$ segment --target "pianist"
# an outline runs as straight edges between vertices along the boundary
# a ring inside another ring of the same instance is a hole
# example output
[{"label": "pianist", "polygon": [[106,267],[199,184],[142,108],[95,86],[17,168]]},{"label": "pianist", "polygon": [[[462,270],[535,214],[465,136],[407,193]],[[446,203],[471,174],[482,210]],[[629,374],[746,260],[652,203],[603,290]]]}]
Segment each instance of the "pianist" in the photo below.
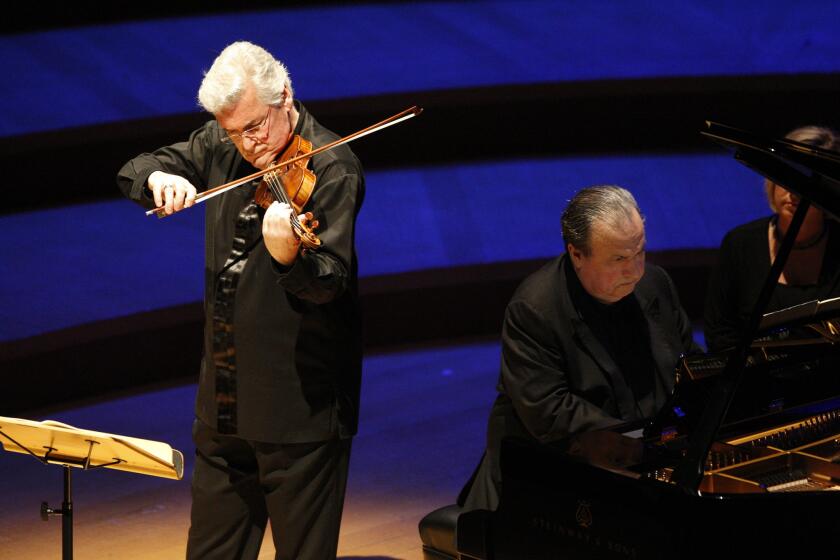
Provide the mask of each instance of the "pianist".
[{"label": "pianist", "polygon": [[[704,319],[705,340],[710,351],[724,350],[737,344],[739,333],[745,329],[751,312],[780,245],[781,240],[790,225],[799,201],[799,197],[769,180],[765,180],[766,195],[774,215],[755,220],[737,227],[725,235],[720,247],[717,266],[711,275],[707,292]],[[819,209],[812,206],[807,213],[783,272],[766,308],[766,313],[809,301],[840,296],[840,228]],[[840,150],[840,137],[836,131],[824,127],[809,126],[796,129],[787,134],[787,139],[834,151]]]},{"label": "pianist", "polygon": [[674,384],[674,367],[680,355],[694,348],[690,326],[669,276],[659,267],[645,264],[645,231],[643,217],[631,192],[617,186],[600,186],[583,189],[572,198],[562,216],[562,230],[566,252],[543,266],[520,285],[506,309],[503,325],[501,371],[497,386],[498,394],[489,417],[486,452],[471,484],[464,489],[458,502],[466,509],[496,509],[500,492],[499,450],[502,437],[515,436],[546,444],[573,434],[653,415],[664,403]]}]

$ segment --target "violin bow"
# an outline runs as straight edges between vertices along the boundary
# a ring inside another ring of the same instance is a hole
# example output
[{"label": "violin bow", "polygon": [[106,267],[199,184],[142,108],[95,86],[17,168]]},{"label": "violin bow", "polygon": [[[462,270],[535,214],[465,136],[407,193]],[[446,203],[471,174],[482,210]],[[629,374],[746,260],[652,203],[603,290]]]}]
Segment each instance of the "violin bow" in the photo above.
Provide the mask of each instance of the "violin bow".
[{"label": "violin bow", "polygon": [[[233,181],[202,192],[195,198],[194,205],[202,202],[270,173],[286,167],[296,162],[316,155],[370,134],[374,133],[414,117],[422,113],[423,109],[415,105],[377,123],[306,153],[273,165],[249,175]],[[166,217],[164,207],[160,206],[146,212],[146,216],[154,214],[161,218]]]}]

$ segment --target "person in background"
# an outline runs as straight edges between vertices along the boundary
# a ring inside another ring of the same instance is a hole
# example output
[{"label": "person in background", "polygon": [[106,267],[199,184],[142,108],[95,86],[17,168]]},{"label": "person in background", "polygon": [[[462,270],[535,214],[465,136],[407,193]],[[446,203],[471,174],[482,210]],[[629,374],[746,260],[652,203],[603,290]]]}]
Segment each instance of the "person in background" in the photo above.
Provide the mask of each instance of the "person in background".
[{"label": "person in background", "polygon": [[[188,559],[256,559],[270,519],[277,559],[335,559],[352,439],[357,427],[361,373],[361,340],[357,298],[357,263],[354,245],[355,223],[365,193],[362,165],[346,145],[312,157],[308,164],[318,180],[306,207],[322,225],[317,234],[324,245],[317,251],[304,250],[292,227],[293,209],[277,200],[264,209],[253,200],[259,180],[207,200],[205,211],[205,334],[193,432],[197,453],[192,481],[192,506],[187,548]],[[146,207],[162,207],[167,215],[193,205],[196,193],[269,167],[298,134],[316,148],[339,138],[321,125],[294,95],[286,67],[264,49],[244,41],[226,46],[207,71],[197,95],[202,106],[215,117],[190,135],[189,139],[134,158],[123,166],[116,179],[124,195]],[[305,225],[315,225],[305,214],[297,218]]]},{"label": "person in background", "polygon": [[[747,323],[783,238],[789,227],[800,200],[797,195],[766,178],[765,187],[768,201],[773,214],[736,227],[725,235],[719,249],[718,262],[711,275],[706,297],[704,315],[704,330],[706,343],[710,352],[721,351],[735,346]],[[837,223],[816,207],[811,206],[798,233],[792,250],[765,311],[770,312],[808,301],[840,296],[840,230]],[[791,131],[784,138],[836,152],[840,147],[840,137],[836,131],[820,126],[805,126]]]}]

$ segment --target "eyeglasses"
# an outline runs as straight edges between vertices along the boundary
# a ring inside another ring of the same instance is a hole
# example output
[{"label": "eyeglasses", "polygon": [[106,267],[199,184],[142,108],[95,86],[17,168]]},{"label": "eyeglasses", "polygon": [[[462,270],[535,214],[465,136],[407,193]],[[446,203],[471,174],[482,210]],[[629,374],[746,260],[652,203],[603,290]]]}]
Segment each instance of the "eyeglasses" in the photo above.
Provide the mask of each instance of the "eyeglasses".
[{"label": "eyeglasses", "polygon": [[255,140],[262,130],[263,126],[265,126],[267,131],[270,124],[270,118],[273,106],[269,106],[266,116],[259,123],[240,132],[228,132],[220,139],[224,143],[232,143],[236,140],[240,140],[246,137]]}]

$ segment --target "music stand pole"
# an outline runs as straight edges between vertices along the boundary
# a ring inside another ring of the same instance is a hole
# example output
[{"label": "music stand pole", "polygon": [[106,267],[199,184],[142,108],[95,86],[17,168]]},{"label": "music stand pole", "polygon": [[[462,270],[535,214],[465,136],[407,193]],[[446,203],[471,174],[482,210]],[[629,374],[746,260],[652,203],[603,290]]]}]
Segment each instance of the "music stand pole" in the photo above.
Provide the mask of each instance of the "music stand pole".
[{"label": "music stand pole", "polygon": [[62,508],[58,510],[50,508],[47,502],[42,502],[41,507],[41,520],[48,521],[50,515],[62,515],[62,560],[72,560],[73,556],[73,534],[71,486],[71,471],[69,466],[63,466],[64,488],[64,499],[62,503]]},{"label": "music stand pole", "polygon": [[61,512],[62,518],[62,542],[63,560],[72,560],[73,554],[73,528],[72,521],[73,517],[71,493],[71,471],[69,466],[64,466],[64,499]]},{"label": "music stand pole", "polygon": [[70,467],[65,465],[63,468],[64,486],[64,499],[62,503],[62,508],[58,510],[50,508],[47,502],[42,502],[41,507],[41,517],[43,521],[48,521],[50,515],[62,515],[62,560],[72,560],[73,556],[72,500],[71,497],[71,472]]}]

